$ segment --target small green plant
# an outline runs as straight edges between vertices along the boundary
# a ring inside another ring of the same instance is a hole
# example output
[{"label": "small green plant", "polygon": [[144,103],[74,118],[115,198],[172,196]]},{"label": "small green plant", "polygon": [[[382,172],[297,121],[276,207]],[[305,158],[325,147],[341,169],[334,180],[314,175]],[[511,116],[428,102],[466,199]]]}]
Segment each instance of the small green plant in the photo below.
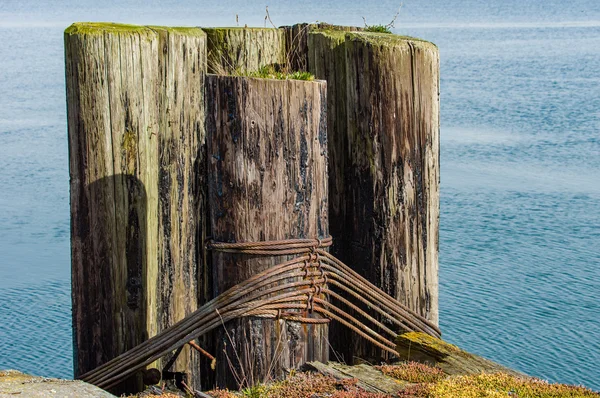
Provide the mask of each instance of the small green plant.
[{"label": "small green plant", "polygon": [[267,390],[265,386],[260,384],[259,384],[246,388],[241,391],[244,398],[260,398],[264,396],[265,396],[266,390]]},{"label": "small green plant", "polygon": [[391,34],[391,28],[395,28],[395,23],[399,15],[401,9],[404,3],[401,3],[396,13],[393,18],[389,23],[385,25],[381,24],[375,24],[371,25],[367,24],[365,17],[363,17],[364,25],[364,31],[369,32],[378,33]]},{"label": "small green plant", "polygon": [[248,72],[247,75],[249,77],[253,77],[270,79],[285,80],[301,80],[310,81],[314,80],[314,76],[311,73],[302,71],[288,72],[285,68],[281,69],[276,65],[268,65],[261,67],[258,71]]},{"label": "small green plant", "polygon": [[[208,40],[208,49],[207,64],[209,73],[225,75],[251,77],[282,80],[299,80],[310,81],[314,80],[314,76],[307,71],[306,61],[302,59],[298,60],[296,45],[306,35],[312,24],[306,24],[291,37],[291,44],[287,44],[287,52],[271,59],[279,63],[262,66],[259,70],[249,69],[245,57],[231,49],[226,28],[209,29]],[[237,38],[235,44],[237,46],[249,46],[253,45],[254,36],[244,37],[240,45],[238,35],[233,36]],[[272,20],[267,6],[265,10],[264,27],[270,24],[274,29],[278,29]],[[236,26],[239,26],[239,17],[236,13]]]},{"label": "small green plant", "polygon": [[387,25],[366,25],[364,29],[364,31],[368,32],[381,33],[385,33],[390,34],[392,33],[390,29]]}]

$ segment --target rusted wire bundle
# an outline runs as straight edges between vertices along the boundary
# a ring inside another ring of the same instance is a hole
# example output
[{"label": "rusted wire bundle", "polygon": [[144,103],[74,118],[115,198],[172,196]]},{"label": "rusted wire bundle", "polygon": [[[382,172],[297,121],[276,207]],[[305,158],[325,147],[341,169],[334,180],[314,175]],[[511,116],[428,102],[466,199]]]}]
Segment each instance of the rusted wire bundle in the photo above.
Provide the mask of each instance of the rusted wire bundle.
[{"label": "rusted wire bundle", "polygon": [[[110,388],[164,355],[235,318],[248,317],[280,318],[288,321],[319,324],[333,320],[341,323],[383,350],[396,354],[394,340],[397,335],[394,331],[340,294],[346,293],[393,323],[404,331],[420,331],[439,338],[441,334],[437,326],[382,291],[329,253],[323,249],[333,244],[330,236],[324,239],[296,239],[261,242],[238,243],[208,242],[207,249],[229,253],[268,256],[284,256],[297,255],[298,257],[274,266],[231,288],[206,304],[184,319],[143,343],[80,377],[80,379],[103,388]],[[325,299],[325,295],[330,295],[346,305],[365,320],[359,320]],[[383,330],[392,340],[383,336],[368,326],[365,322]],[[325,318],[308,317],[309,313],[319,314]]]},{"label": "rusted wire bundle", "polygon": [[296,254],[296,250],[302,250],[302,253],[306,253],[309,250],[318,249],[331,246],[333,241],[331,236],[321,239],[291,239],[271,241],[249,242],[237,242],[233,243],[221,242],[216,242],[211,239],[207,240],[206,249],[211,250],[225,252],[248,254],[263,254],[253,252],[259,250],[267,252],[271,255],[289,255]]}]

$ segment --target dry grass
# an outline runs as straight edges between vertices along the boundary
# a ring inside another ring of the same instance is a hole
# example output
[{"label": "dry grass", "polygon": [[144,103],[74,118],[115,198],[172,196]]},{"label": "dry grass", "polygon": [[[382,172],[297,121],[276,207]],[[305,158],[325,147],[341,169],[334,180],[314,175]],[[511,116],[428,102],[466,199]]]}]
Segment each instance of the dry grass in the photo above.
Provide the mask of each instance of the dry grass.
[{"label": "dry grass", "polygon": [[206,393],[214,398],[238,398],[239,396],[228,390],[224,389],[216,389],[209,391]]}]

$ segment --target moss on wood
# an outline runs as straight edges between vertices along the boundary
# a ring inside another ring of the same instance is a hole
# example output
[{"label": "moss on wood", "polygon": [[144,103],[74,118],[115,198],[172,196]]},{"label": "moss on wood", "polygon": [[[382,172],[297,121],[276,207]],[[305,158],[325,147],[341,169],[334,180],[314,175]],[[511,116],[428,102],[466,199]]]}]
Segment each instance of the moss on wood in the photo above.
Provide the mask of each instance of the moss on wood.
[{"label": "moss on wood", "polygon": [[207,35],[202,29],[195,27],[173,27],[157,26],[149,25],[148,28],[157,31],[165,31],[170,33],[174,33],[182,35],[190,36],[203,37]]},{"label": "moss on wood", "polygon": [[144,26],[127,24],[100,22],[77,22],[68,27],[65,31],[66,34],[104,34],[106,31],[114,34],[125,33],[140,33],[148,30],[148,28]]},{"label": "moss on wood", "polygon": [[420,332],[409,332],[398,336],[396,341],[399,357],[403,360],[412,360],[440,367],[446,374],[453,375],[457,375],[487,373],[496,373],[500,372],[520,376],[524,375],[497,363],[463,350],[454,345]]},{"label": "moss on wood", "polygon": [[96,22],[79,22],[74,23],[65,30],[65,34],[70,35],[102,35],[107,33],[120,35],[135,34],[152,34],[157,31],[164,31],[189,36],[196,36],[200,37],[205,36],[205,33],[200,29],[196,27],[177,27],[155,26],[147,26],[127,24]]},{"label": "moss on wood", "polygon": [[347,40],[362,40],[374,45],[393,45],[403,43],[407,41],[416,44],[432,45],[437,50],[437,46],[433,43],[429,41],[415,37],[391,34],[387,33],[373,32],[364,31],[366,32],[350,32],[346,33]]}]

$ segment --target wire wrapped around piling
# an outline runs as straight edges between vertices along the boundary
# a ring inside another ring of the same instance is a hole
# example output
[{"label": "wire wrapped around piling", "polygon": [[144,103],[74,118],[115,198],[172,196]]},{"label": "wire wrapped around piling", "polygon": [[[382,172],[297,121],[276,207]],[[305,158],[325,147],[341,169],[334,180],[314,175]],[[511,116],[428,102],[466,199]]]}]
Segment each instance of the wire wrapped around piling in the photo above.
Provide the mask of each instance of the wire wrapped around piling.
[{"label": "wire wrapped around piling", "polygon": [[[397,326],[402,331],[420,331],[440,339],[441,333],[437,326],[384,292],[324,249],[332,245],[332,237],[321,239],[294,239],[259,242],[232,243],[208,241],[205,247],[209,250],[259,256],[297,256],[259,273],[229,289],[177,323],[141,344],[91,371],[81,375],[80,379],[102,388],[110,388],[164,355],[231,320],[242,317],[278,318],[286,321],[317,324],[333,321],[339,322],[382,349],[396,356],[394,340],[398,334],[349,300],[354,299]],[[346,305],[363,319],[359,319],[339,308],[325,298],[330,295]],[[375,328],[382,330],[386,336],[381,335]]]}]

